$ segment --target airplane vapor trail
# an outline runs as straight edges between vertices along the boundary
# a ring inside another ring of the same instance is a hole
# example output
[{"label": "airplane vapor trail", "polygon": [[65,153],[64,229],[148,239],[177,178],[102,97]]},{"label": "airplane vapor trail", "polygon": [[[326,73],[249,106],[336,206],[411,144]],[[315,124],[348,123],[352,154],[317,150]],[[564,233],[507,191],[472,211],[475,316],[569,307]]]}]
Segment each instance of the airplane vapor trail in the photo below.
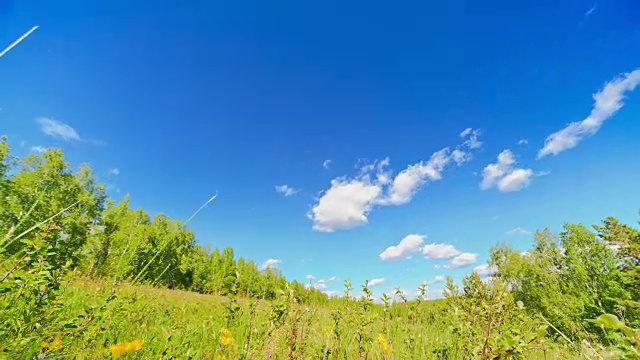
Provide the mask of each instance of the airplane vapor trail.
[{"label": "airplane vapor trail", "polygon": [[193,214],[189,218],[185,223],[185,224],[187,223],[193,218],[204,208],[215,199],[216,199],[218,195],[216,194],[213,196],[207,201]]},{"label": "airplane vapor trail", "polygon": [[3,56],[13,48],[16,46],[26,38],[33,32],[38,28],[38,26],[34,26],[28,31],[17,39],[1,52],[0,53],[0,58]]}]

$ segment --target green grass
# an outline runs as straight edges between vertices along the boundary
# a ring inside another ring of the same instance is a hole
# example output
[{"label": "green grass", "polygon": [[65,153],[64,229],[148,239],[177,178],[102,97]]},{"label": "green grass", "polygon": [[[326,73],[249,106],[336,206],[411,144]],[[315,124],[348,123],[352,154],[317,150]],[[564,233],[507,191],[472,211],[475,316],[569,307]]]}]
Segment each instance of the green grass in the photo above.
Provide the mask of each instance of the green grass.
[{"label": "green grass", "polygon": [[[62,340],[62,349],[54,351],[56,358],[93,359],[112,358],[111,345],[141,339],[144,343],[141,349],[125,354],[129,359],[188,359],[322,359],[328,348],[334,351],[328,358],[359,359],[357,335],[357,320],[349,324],[346,313],[355,313],[356,303],[350,311],[342,311],[339,331],[340,343],[334,333],[331,307],[308,308],[304,305],[293,305],[286,315],[282,326],[275,326],[271,320],[272,304],[268,302],[256,302],[254,317],[250,320],[249,299],[237,299],[241,309],[238,318],[228,323],[225,308],[228,298],[176,290],[160,289],[139,285],[134,286],[120,285],[114,288],[110,285],[89,280],[75,280],[66,286],[62,299],[63,307],[61,319],[71,319],[81,326],[76,329],[72,326],[61,332],[48,334],[44,341],[53,342],[57,337]],[[380,312],[368,329],[371,337],[366,344],[366,359],[434,359],[438,358],[459,359],[465,358],[457,349],[441,314],[442,302],[425,302],[415,322],[403,316],[405,308],[395,307],[396,318],[385,321]],[[535,347],[525,359],[567,359],[578,358],[578,354],[548,342]],[[233,345],[222,346],[220,331],[226,327],[233,335]],[[378,334],[383,334],[393,349],[392,354],[385,354],[377,340]],[[244,351],[250,332],[251,338],[248,351]],[[107,302],[113,292],[116,296]],[[437,356],[438,351],[448,355]],[[77,318],[85,312],[85,317]]]}]

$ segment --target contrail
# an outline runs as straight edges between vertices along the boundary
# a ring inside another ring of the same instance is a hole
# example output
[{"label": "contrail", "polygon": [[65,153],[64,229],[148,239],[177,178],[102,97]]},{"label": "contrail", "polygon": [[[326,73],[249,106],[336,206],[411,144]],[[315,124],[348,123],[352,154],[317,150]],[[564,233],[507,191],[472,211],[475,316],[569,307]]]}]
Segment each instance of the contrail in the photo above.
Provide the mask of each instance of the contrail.
[{"label": "contrail", "polygon": [[0,53],[0,58],[25,39],[26,38],[33,32],[38,28],[38,26],[34,26],[28,31],[11,44],[1,52]]},{"label": "contrail", "polygon": [[200,207],[185,223],[185,224],[187,223],[194,217],[204,208],[210,203],[217,198],[218,194],[216,194],[213,196]]}]

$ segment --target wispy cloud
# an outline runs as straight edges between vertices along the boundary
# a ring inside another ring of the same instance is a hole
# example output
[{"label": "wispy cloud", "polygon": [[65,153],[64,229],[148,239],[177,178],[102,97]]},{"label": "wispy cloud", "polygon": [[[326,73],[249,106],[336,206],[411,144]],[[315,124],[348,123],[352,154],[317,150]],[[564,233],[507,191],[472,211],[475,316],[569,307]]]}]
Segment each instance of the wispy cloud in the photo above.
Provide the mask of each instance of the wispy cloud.
[{"label": "wispy cloud", "polygon": [[48,149],[42,146],[31,146],[30,149],[30,151],[37,153],[42,153],[46,151]]},{"label": "wispy cloud", "polygon": [[584,17],[585,19],[591,15],[597,8],[597,4],[594,4],[584,15]]},{"label": "wispy cloud", "polygon": [[384,278],[375,278],[368,282],[370,287],[374,287],[382,284],[386,281],[385,280]]},{"label": "wispy cloud", "polygon": [[120,170],[117,168],[111,168],[113,169],[109,169],[108,172],[109,175],[113,175],[116,176],[120,174]]},{"label": "wispy cloud", "polygon": [[428,159],[408,166],[394,177],[389,169],[390,163],[388,158],[365,165],[358,166],[359,172],[355,177],[339,177],[332,180],[330,188],[323,192],[317,202],[307,214],[307,217],[313,221],[313,228],[318,231],[331,232],[342,229],[348,229],[363,225],[368,222],[368,215],[376,206],[396,206],[406,204],[412,201],[417,192],[428,183],[441,180],[445,169],[453,163],[459,164],[471,160],[471,151],[480,147],[481,143],[478,139],[480,131],[467,128],[460,135],[463,140],[461,144],[455,147],[453,151],[446,147],[433,153]]},{"label": "wispy cloud", "polygon": [[507,234],[510,235],[527,235],[531,234],[531,232],[521,227],[517,227],[513,229],[508,231]]},{"label": "wispy cloud", "polygon": [[521,190],[528,186],[534,174],[533,170],[515,167],[516,163],[515,157],[511,151],[507,149],[498,154],[497,162],[487,165],[484,169],[482,174],[483,178],[480,184],[480,189],[485,190],[495,186],[502,192],[512,192]]},{"label": "wispy cloud", "polygon": [[37,123],[40,125],[42,132],[47,135],[67,141],[77,141],[81,140],[80,136],[74,128],[69,125],[54,119],[45,117],[41,117],[37,119]]},{"label": "wispy cloud", "polygon": [[594,103],[590,115],[582,121],[572,122],[564,128],[548,136],[542,149],[540,149],[537,156],[539,159],[549,155],[556,155],[575,146],[586,137],[593,135],[598,132],[604,122],[610,118],[624,106],[624,100],[627,93],[633,91],[640,82],[640,68],[631,72],[623,74],[606,83],[600,91],[593,95]]},{"label": "wispy cloud", "polygon": [[331,160],[328,159],[323,161],[322,166],[326,169],[328,169],[330,165],[331,161]]},{"label": "wispy cloud", "polygon": [[1,53],[0,51],[0,58],[2,57],[12,49],[33,33],[37,28],[38,30],[38,26],[34,26],[29,30],[12,43],[5,48]]},{"label": "wispy cloud", "polygon": [[524,138],[522,138],[518,141],[518,145],[524,145],[528,144],[528,139]]},{"label": "wispy cloud", "polygon": [[286,184],[284,185],[280,185],[275,187],[276,192],[283,194],[285,196],[291,196],[296,194],[300,191],[299,189],[295,189]]}]

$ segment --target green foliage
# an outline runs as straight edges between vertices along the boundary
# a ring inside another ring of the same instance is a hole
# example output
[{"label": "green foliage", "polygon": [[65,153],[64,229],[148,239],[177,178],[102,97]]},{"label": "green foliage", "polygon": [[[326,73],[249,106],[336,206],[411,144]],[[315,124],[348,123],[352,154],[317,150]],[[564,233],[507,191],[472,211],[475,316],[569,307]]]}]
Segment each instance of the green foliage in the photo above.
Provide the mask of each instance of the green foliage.
[{"label": "green foliage", "polygon": [[476,272],[463,279],[463,291],[459,290],[452,280],[448,279],[445,295],[449,306],[448,312],[451,330],[455,337],[454,349],[467,355],[471,358],[486,359],[521,359],[535,347],[541,347],[544,352],[543,343],[539,341],[545,338],[547,326],[524,314],[524,305],[520,302],[515,302],[505,283],[499,279],[492,279],[486,282],[481,279]]},{"label": "green foliage", "polygon": [[507,283],[515,299],[526,304],[531,314],[541,314],[557,327],[560,331],[575,339],[588,337],[594,330],[588,320],[608,312],[613,312],[615,307],[631,297],[629,291],[621,281],[621,275],[618,258],[611,248],[583,225],[565,224],[563,232],[556,236],[547,230],[535,232],[535,247],[526,253],[518,253],[503,245],[492,248],[492,263],[497,266],[499,277]]},{"label": "green foliage", "polygon": [[[354,295],[351,280],[345,280],[343,297],[330,299],[322,292],[295,281],[289,283],[276,268],[260,268],[255,262],[236,257],[232,248],[218,249],[198,245],[195,234],[182,222],[161,214],[151,215],[141,209],[132,209],[128,195],[119,203],[107,199],[103,187],[85,164],[73,170],[58,148],[20,159],[12,156],[5,136],[0,141],[0,358],[109,358],[125,354],[130,358],[244,359],[273,358],[304,359],[438,359],[577,358],[591,355],[638,359],[640,299],[640,232],[609,217],[592,232],[582,225],[567,224],[558,236],[547,230],[536,233],[535,248],[523,255],[502,244],[492,249],[491,264],[497,267],[495,278],[483,279],[475,273],[463,278],[462,291],[448,278],[444,300],[427,300],[428,283],[421,284],[413,301],[398,287],[393,297],[384,293],[378,306],[366,281],[360,296]],[[578,347],[577,338],[589,346]]]}]

